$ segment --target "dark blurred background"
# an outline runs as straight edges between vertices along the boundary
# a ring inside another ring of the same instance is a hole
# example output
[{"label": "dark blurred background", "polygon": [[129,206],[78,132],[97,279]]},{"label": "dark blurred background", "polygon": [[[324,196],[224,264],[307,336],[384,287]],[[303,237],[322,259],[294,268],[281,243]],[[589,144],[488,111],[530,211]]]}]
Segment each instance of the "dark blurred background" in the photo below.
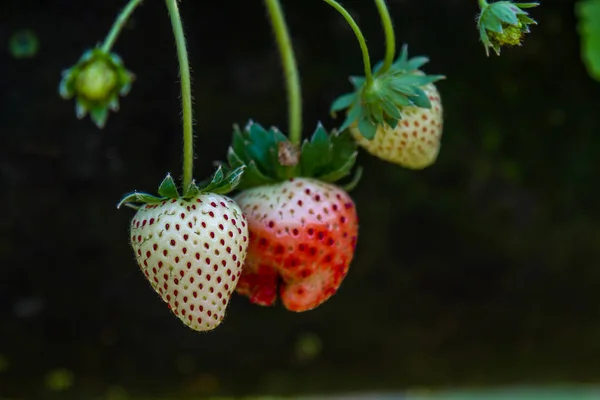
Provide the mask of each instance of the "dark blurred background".
[{"label": "dark blurred background", "polygon": [[[124,1],[4,0],[0,5],[0,263],[0,398],[123,399],[129,396],[191,396],[304,393],[523,383],[592,382],[600,380],[600,212],[596,185],[600,170],[599,83],[589,78],[582,63],[573,1],[547,0],[530,14],[539,21],[522,48],[504,49],[501,57],[486,57],[475,26],[476,0],[389,0],[400,43],[407,42],[411,54],[431,57],[424,71],[448,76],[439,84],[446,115],[441,155],[434,166],[416,173],[360,153],[365,175],[354,194],[362,224],[355,261],[338,294],[315,311],[293,315],[281,307],[265,308],[250,305],[245,298],[234,296],[224,323],[215,331],[198,335],[171,315],[140,273],[127,240],[131,210],[114,208],[123,193],[133,190],[154,191],[167,172],[180,173],[181,134],[176,54],[167,12],[163,1],[146,0],[114,47],[137,77],[132,90],[103,130],[75,117],[73,101],[64,101],[57,94],[61,71],[75,63],[84,50],[103,40]],[[196,177],[205,177],[213,171],[212,162],[225,156],[234,124],[250,120],[287,129],[285,94],[278,56],[261,1],[183,1],[181,5],[193,68],[197,145]],[[331,100],[350,89],[347,76],[363,73],[359,48],[345,21],[322,1],[284,1],[295,43],[303,84],[305,136],[321,121],[330,129],[337,123],[327,115]],[[372,1],[345,0],[368,38],[374,62],[384,55],[383,33]],[[34,58],[16,59],[8,49],[9,37],[23,28],[36,33],[40,47]]]}]

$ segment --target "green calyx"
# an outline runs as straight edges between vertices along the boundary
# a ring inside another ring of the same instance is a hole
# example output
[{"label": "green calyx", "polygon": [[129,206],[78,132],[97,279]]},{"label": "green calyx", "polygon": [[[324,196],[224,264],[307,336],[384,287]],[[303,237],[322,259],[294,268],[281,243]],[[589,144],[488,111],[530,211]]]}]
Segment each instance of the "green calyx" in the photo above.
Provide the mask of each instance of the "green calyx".
[{"label": "green calyx", "polygon": [[[228,153],[228,161],[230,170],[246,166],[245,170],[238,188],[242,189],[278,183],[294,177],[312,177],[328,183],[334,183],[350,175],[355,164],[358,152],[357,145],[349,133],[345,132],[340,133],[336,131],[328,134],[325,128],[319,123],[311,138],[305,140],[299,148],[289,141],[287,137],[274,126],[267,130],[259,124],[250,121],[243,130],[234,125],[233,141]],[[358,167],[351,182],[344,186],[347,191],[352,190],[359,181],[362,169]]]},{"label": "green calyx", "polygon": [[493,49],[496,55],[500,55],[500,47],[521,45],[524,35],[530,32],[529,25],[534,25],[538,23],[531,18],[524,9],[536,7],[540,3],[513,3],[510,1],[500,1],[492,3],[488,3],[484,1],[481,7],[481,12],[478,17],[477,26],[479,30],[481,40],[485,48],[486,54],[489,57],[489,48]]},{"label": "green calyx", "polygon": [[133,192],[128,194],[118,203],[117,209],[124,205],[134,209],[139,209],[140,206],[146,204],[157,204],[169,200],[180,199],[188,200],[204,193],[211,193],[223,195],[227,194],[234,190],[240,182],[246,166],[242,165],[226,172],[223,167],[219,166],[211,178],[197,184],[193,181],[184,191],[181,196],[174,180],[170,174],[165,177],[158,189],[158,196],[140,192]]},{"label": "green calyx", "polygon": [[135,78],[131,72],[126,70],[120,57],[113,53],[106,52],[100,48],[86,51],[76,64],[63,72],[59,88],[60,95],[65,99],[76,98],[76,114],[79,119],[83,118],[89,113],[93,122],[101,129],[105,126],[110,110],[117,112],[119,108],[119,96],[127,95]]},{"label": "green calyx", "polygon": [[408,55],[407,45],[404,45],[398,58],[387,71],[380,74],[382,63],[379,63],[374,69],[374,79],[370,86],[362,75],[349,78],[354,87],[354,92],[340,96],[332,103],[331,112],[333,116],[339,111],[348,109],[346,118],[339,130],[343,131],[356,122],[362,136],[369,140],[374,138],[377,128],[386,124],[394,129],[403,117],[402,112],[405,107],[412,107],[431,108],[431,103],[423,87],[434,82],[446,78],[442,75],[427,75],[419,69],[430,60],[426,57],[421,56],[409,58]]}]

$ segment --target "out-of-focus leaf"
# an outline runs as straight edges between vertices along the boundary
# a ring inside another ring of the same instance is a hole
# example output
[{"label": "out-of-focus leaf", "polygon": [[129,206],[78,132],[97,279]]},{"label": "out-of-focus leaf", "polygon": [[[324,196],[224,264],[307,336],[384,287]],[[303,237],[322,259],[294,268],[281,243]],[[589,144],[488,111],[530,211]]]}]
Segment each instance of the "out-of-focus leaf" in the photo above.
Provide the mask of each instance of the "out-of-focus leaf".
[{"label": "out-of-focus leaf", "polygon": [[581,56],[590,76],[600,82],[600,0],[579,0],[576,4],[576,12],[578,19],[578,29],[581,39]]}]

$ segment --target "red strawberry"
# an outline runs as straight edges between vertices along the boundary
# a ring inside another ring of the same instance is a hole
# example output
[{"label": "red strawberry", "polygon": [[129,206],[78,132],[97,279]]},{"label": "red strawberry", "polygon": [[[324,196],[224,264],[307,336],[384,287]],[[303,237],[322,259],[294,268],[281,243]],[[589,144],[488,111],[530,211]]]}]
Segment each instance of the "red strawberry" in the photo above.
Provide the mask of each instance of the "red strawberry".
[{"label": "red strawberry", "polygon": [[193,330],[206,331],[216,328],[222,321],[231,295],[235,288],[241,273],[248,246],[248,230],[247,223],[238,205],[227,197],[212,193],[202,193],[186,200],[181,198],[165,200],[154,204],[146,204],[139,209],[131,222],[131,245],[135,253],[139,266],[153,287],[177,317]]},{"label": "red strawberry", "polygon": [[348,193],[336,186],[311,178],[292,178],[284,182],[247,189],[235,197],[248,220],[250,235],[250,242],[242,276],[236,289],[238,293],[249,297],[252,304],[271,305],[275,302],[278,290],[284,306],[289,310],[299,312],[314,309],[332,296],[338,289],[347,273],[354,254],[358,231],[358,219],[354,203]]}]

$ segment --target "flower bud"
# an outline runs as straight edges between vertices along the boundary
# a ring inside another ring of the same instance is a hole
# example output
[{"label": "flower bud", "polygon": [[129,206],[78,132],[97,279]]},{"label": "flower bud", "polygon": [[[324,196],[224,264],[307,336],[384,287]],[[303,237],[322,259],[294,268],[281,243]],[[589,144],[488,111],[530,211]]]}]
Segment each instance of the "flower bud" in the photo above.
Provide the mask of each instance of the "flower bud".
[{"label": "flower bud", "polygon": [[135,76],[125,68],[120,58],[116,54],[108,53],[99,48],[97,48],[86,52],[74,66],[64,71],[59,90],[61,97],[68,99],[75,97],[76,101],[76,116],[81,119],[89,113],[92,120],[99,128],[104,127],[107,119],[109,110],[115,111],[119,110],[119,96],[125,96],[130,89]]},{"label": "flower bud", "polygon": [[510,1],[499,1],[492,3],[488,3],[484,1],[478,19],[478,28],[480,32],[480,37],[485,49],[487,55],[489,56],[489,48],[493,49],[499,56],[501,47],[521,45],[525,34],[530,32],[529,25],[537,24],[537,22],[530,18],[524,9],[538,6],[538,3],[513,3]]}]

